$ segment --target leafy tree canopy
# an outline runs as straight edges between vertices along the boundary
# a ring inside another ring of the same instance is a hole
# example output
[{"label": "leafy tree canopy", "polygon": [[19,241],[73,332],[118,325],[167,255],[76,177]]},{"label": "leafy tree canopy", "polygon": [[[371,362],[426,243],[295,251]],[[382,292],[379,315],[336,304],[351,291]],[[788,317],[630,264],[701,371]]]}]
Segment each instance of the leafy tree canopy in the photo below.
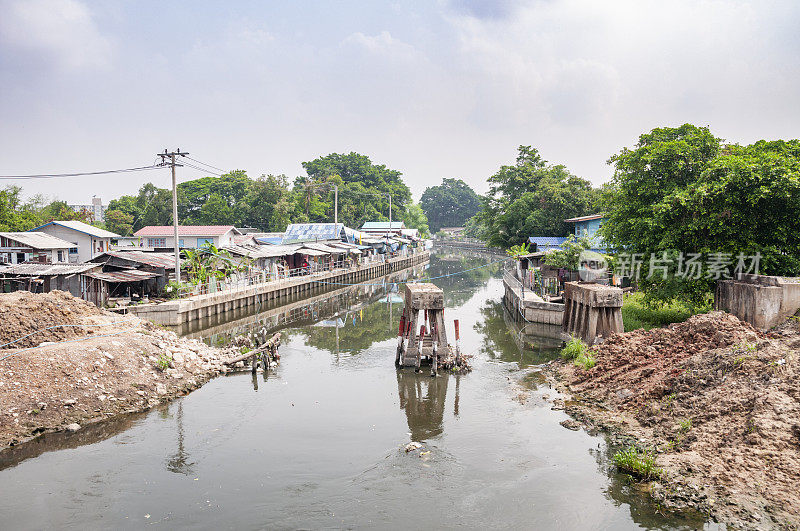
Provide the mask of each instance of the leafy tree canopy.
[{"label": "leafy tree canopy", "polygon": [[483,201],[483,207],[478,220],[484,227],[483,233],[488,236],[488,244],[504,248],[527,241],[530,236],[562,236],[570,233],[570,225],[563,221],[569,218],[589,214],[594,210],[599,194],[587,180],[574,176],[562,165],[549,165],[539,154],[537,150],[528,146],[520,146],[515,164],[502,166],[499,171],[489,178],[490,189]]},{"label": "leafy tree canopy", "polygon": [[411,191],[401,178],[402,173],[374,163],[367,156],[352,152],[348,154],[340,154],[334,153],[302,164],[309,177],[295,179],[294,189],[296,200],[296,211],[304,214],[307,220],[313,222],[327,222],[333,219],[334,198],[333,185],[339,185],[339,222],[354,228],[359,228],[367,221],[389,221],[389,201],[388,194],[392,194],[392,219],[397,220],[405,219],[407,209],[411,204]]},{"label": "leafy tree canopy", "polygon": [[443,227],[460,227],[465,225],[467,221],[479,212],[481,208],[481,199],[468,184],[459,179],[444,178],[441,185],[426,188],[422,195],[420,203],[433,232],[437,232]]},{"label": "leafy tree canopy", "polygon": [[[725,253],[735,262],[738,255],[761,254],[760,269],[761,274],[800,275],[800,140],[760,141],[748,146],[729,145],[713,135],[708,128],[686,124],[676,128],[659,128],[642,135],[633,149],[624,149],[608,161],[616,166],[614,178],[603,194],[603,208],[607,216],[600,233],[615,250],[642,254],[643,270],[641,285],[649,300],[669,300],[679,297],[700,304],[709,298],[715,279],[704,274],[701,279],[688,279],[675,276],[679,254],[699,253],[706,259],[712,254]],[[651,252],[660,258],[665,251],[674,262],[667,279],[660,272],[647,279]]]}]

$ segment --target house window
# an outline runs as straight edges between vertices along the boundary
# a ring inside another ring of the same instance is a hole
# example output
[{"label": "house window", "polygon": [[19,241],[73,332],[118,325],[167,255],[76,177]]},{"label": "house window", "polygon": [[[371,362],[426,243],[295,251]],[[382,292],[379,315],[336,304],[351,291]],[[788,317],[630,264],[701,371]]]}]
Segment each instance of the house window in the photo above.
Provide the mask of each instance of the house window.
[{"label": "house window", "polygon": [[64,260],[64,253],[62,250],[58,250],[57,253],[57,261],[59,262],[63,262]]},{"label": "house window", "polygon": [[179,248],[183,248],[185,247],[184,243],[184,239],[179,239]]},{"label": "house window", "polygon": [[148,247],[154,248],[157,247],[166,247],[166,238],[148,238]]},{"label": "house window", "polygon": [[78,254],[78,248],[76,247],[74,248],[70,248],[69,250],[69,254]]},{"label": "house window", "polygon": [[205,243],[214,244],[214,242],[213,238],[198,238],[197,241],[197,248],[202,247]]}]

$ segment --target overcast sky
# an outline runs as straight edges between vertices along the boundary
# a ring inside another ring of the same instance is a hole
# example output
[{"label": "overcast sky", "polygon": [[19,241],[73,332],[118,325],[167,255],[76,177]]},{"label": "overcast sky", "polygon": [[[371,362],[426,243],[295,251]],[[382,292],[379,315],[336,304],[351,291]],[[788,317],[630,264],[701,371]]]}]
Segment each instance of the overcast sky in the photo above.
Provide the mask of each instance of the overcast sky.
[{"label": "overcast sky", "polygon": [[[713,132],[731,142],[800,137],[800,1],[712,1],[480,0],[227,2],[31,0],[0,0],[0,175],[86,171],[148,165],[162,148],[189,150],[193,157],[224,169],[245,169],[253,177],[266,173],[304,174],[300,163],[333,152],[356,151],[403,173],[415,196],[444,177],[458,177],[485,193],[487,177],[515,158],[517,145],[535,145],[548,161],[564,164],[574,173],[598,184],[612,176],[606,159],[653,127],[691,123],[710,126]],[[19,181],[27,194],[46,193],[73,202],[87,202],[95,193],[106,201],[122,194],[134,194],[145,181],[168,186],[167,170],[152,172],[43,181]],[[179,180],[199,177],[200,172],[183,167]]]}]

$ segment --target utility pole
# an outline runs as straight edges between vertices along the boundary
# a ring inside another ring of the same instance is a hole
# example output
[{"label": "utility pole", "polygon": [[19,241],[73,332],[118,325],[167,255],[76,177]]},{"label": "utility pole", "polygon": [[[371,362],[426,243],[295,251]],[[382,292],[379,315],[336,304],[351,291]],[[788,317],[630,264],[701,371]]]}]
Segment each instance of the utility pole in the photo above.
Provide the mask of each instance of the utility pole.
[{"label": "utility pole", "polygon": [[178,232],[177,188],[176,177],[176,167],[183,165],[176,163],[176,156],[186,156],[190,153],[182,152],[178,149],[174,152],[169,152],[166,148],[163,153],[159,153],[158,156],[161,157],[161,164],[171,166],[172,182],[173,223],[174,233],[175,276],[175,281],[180,285],[180,250]]},{"label": "utility pole", "polygon": [[334,185],[335,204],[334,207],[334,221],[335,225],[338,225],[338,185]]},{"label": "utility pole", "polygon": [[392,197],[390,193],[389,195],[389,230],[390,234],[392,230]]}]

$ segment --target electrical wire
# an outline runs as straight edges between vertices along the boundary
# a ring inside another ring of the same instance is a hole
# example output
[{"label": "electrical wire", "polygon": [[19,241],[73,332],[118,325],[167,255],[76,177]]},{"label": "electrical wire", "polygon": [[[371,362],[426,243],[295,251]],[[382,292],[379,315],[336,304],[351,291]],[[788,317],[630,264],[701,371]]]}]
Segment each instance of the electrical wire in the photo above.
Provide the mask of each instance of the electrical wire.
[{"label": "electrical wire", "polygon": [[[504,259],[491,262],[482,265],[452,273],[422,279],[418,279],[407,281],[394,282],[390,283],[395,285],[406,284],[411,284],[455,276],[471,271],[487,267],[492,265],[506,262],[512,259],[510,258],[504,258]],[[330,282],[322,280],[312,280],[317,283],[333,285],[352,286],[382,286],[388,283],[348,283]]]},{"label": "electrical wire", "polygon": [[[99,324],[61,324],[48,327],[35,331],[11,341],[0,345],[0,348],[16,343],[38,333],[56,328],[79,327],[89,327],[94,326],[99,327],[114,326],[139,319],[136,316],[111,323]],[[109,334],[101,335],[92,335],[81,339],[56,342],[52,344],[62,344],[102,337],[106,337],[126,332],[127,330],[121,330],[121,331]],[[39,348],[50,345],[38,345],[16,351],[0,358],[0,361],[4,360],[19,353]]]},{"label": "electrical wire", "polygon": [[68,177],[72,177],[98,175],[144,171],[156,169],[161,169],[167,166],[157,164],[153,164],[155,165],[122,169],[98,171],[94,172],[65,173],[61,174],[49,174],[27,175],[0,175],[0,179],[15,180],[40,179],[46,179]]},{"label": "electrical wire", "polygon": [[[92,339],[105,337],[109,337],[121,334],[130,331],[128,330],[123,330],[116,332],[107,334],[97,335],[93,335],[82,338],[77,339],[58,342],[53,344],[61,345],[64,344],[80,342],[85,341]],[[2,361],[13,356],[15,356],[24,352],[36,349],[43,347],[41,346],[30,347],[16,351],[0,358],[0,361]]]},{"label": "electrical wire", "polygon": [[228,171],[223,169],[204,162],[198,160],[188,156],[189,155],[184,155],[184,158],[195,162],[201,165],[206,166],[215,170],[217,170],[221,172],[225,173]]},{"label": "electrical wire", "polygon": [[55,325],[37,330],[14,340],[0,345],[0,348],[4,348],[9,345],[16,343],[31,336],[41,332],[57,328],[78,327],[87,327],[96,326],[98,327],[111,326],[135,320],[137,318],[131,317],[132,318],[125,319],[111,323],[101,324],[96,324],[92,323],[86,324],[63,324]]},{"label": "electrical wire", "polygon": [[211,174],[220,177],[224,175],[217,172],[198,166],[186,162],[182,162],[183,166],[195,169],[205,173]]}]

